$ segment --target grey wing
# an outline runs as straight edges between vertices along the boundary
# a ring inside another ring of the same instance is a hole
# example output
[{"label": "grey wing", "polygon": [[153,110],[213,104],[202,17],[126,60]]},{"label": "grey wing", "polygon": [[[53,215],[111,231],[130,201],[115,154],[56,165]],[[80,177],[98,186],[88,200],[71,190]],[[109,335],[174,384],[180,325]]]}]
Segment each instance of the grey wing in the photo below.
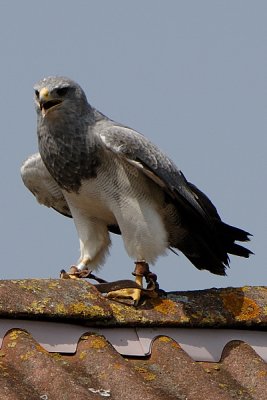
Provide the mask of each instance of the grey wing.
[{"label": "grey wing", "polygon": [[209,225],[210,216],[202,205],[196,192],[192,189],[191,185],[186,179],[183,174],[165,154],[145,137],[139,133],[129,128],[118,125],[107,126],[105,129],[104,124],[101,128],[100,138],[108,149],[127,159],[129,163],[133,164],[140,169],[151,179],[164,189],[164,191],[181,204],[181,206],[187,210],[189,214],[193,214],[195,219],[197,217]]},{"label": "grey wing", "polygon": [[67,203],[59,186],[50,174],[44,164],[39,153],[31,155],[27,160],[25,160],[21,168],[21,176],[23,181],[25,185],[34,195],[39,203],[45,205],[45,206],[54,208],[57,211],[67,217],[72,217],[72,216]]},{"label": "grey wing", "polygon": [[233,227],[222,222],[215,207],[205,194],[187,180],[170,159],[143,136],[129,128],[113,125],[100,130],[100,137],[108,149],[116,153],[138,168],[142,169],[144,173],[160,185],[175,207],[175,213],[178,217],[178,223],[175,228],[169,224],[170,229],[174,232],[170,242],[170,247],[180,249],[192,263],[199,269],[206,269],[216,274],[225,275],[225,269],[229,264],[228,253],[248,258],[251,253],[248,249],[235,243],[235,241],[249,241],[249,233],[238,228]]},{"label": "grey wing", "polygon": [[[44,164],[39,153],[35,153],[37,154],[32,155],[26,160],[24,162],[21,168],[21,176],[23,181],[25,185],[34,195],[39,203],[48,207],[50,207],[67,217],[72,217],[70,210],[62,192],[61,188],[59,186],[50,174]],[[108,225],[107,227],[109,231],[115,234],[121,234],[119,227],[116,225]]]}]

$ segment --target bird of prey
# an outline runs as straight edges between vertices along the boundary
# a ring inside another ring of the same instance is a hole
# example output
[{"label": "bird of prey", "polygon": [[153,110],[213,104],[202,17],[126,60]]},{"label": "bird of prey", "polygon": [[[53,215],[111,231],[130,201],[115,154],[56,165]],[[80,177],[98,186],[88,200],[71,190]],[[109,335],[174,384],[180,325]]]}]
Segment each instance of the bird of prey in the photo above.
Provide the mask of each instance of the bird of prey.
[{"label": "bird of prey", "polygon": [[[110,245],[110,232],[121,234],[127,254],[137,263],[136,282],[142,287],[142,267],[152,264],[169,249],[181,251],[197,269],[205,269],[215,274],[224,275],[229,263],[229,254],[248,258],[252,252],[235,241],[248,242],[250,234],[243,230],[224,223],[209,198],[194,185],[186,180],[185,176],[167,156],[144,136],[136,131],[110,119],[90,105],[82,88],[71,79],[63,77],[47,77],[34,85],[37,116],[37,129],[39,153],[29,157],[22,166],[21,171],[23,181],[40,203],[53,208],[62,214],[73,218],[78,233],[80,244],[80,258],[75,268],[69,274],[79,278],[103,264]],[[111,292],[110,297],[131,296],[137,304],[141,293],[139,288],[134,290]]]}]

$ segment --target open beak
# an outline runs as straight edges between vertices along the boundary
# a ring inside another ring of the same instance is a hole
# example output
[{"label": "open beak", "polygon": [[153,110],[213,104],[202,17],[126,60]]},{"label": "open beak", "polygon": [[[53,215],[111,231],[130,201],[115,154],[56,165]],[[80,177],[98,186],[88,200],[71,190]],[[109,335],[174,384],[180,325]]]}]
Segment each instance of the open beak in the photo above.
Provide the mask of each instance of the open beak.
[{"label": "open beak", "polygon": [[46,88],[42,88],[39,94],[39,98],[38,100],[40,109],[42,113],[43,117],[47,114],[48,110],[62,103],[62,100],[60,99],[53,98],[49,92],[50,91]]}]

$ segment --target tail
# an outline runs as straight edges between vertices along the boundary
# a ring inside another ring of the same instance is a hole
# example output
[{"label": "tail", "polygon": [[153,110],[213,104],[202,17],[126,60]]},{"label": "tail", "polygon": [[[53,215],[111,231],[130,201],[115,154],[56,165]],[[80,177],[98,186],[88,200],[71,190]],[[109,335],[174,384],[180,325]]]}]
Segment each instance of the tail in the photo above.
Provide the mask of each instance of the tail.
[{"label": "tail", "polygon": [[249,241],[249,233],[241,229],[229,225],[219,220],[214,220],[214,223],[212,235],[201,235],[197,232],[191,232],[183,238],[183,241],[179,243],[178,247],[192,263],[197,268],[201,270],[204,269],[208,270],[213,273],[219,275],[226,275],[226,270],[230,262],[228,254],[230,254],[247,258],[254,253],[242,245],[236,243],[236,241],[245,242]]},{"label": "tail", "polygon": [[245,247],[235,243],[235,241],[244,242],[249,242],[251,234],[241,229],[227,224],[219,220],[218,227],[218,231],[225,245],[226,252],[230,254],[235,255],[242,257],[247,258],[254,253]]},{"label": "tail", "polygon": [[[205,212],[208,223],[197,218],[196,221],[188,219],[184,227],[184,234],[182,238],[177,237],[177,241],[172,246],[180,249],[196,268],[201,269],[205,269],[215,274],[222,275],[226,275],[226,269],[229,265],[229,258],[228,254],[236,255],[242,257],[248,258],[253,252],[241,245],[235,242],[246,242],[250,240],[251,234],[239,228],[227,224],[222,221],[215,207],[207,196],[194,185],[188,182],[189,187],[196,198],[199,204]],[[183,219],[185,223],[186,218]]]}]

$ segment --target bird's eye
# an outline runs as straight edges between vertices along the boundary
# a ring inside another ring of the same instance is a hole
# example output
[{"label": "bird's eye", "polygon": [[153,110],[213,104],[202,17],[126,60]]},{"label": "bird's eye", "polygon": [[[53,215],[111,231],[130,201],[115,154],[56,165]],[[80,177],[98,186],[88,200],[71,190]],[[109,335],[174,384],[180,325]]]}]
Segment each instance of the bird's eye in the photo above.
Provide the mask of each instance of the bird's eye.
[{"label": "bird's eye", "polygon": [[60,96],[65,96],[67,93],[69,89],[68,87],[64,87],[62,88],[58,88],[56,91],[57,95]]},{"label": "bird's eye", "polygon": [[37,90],[35,90],[35,94],[38,99],[39,97],[39,91]]}]

